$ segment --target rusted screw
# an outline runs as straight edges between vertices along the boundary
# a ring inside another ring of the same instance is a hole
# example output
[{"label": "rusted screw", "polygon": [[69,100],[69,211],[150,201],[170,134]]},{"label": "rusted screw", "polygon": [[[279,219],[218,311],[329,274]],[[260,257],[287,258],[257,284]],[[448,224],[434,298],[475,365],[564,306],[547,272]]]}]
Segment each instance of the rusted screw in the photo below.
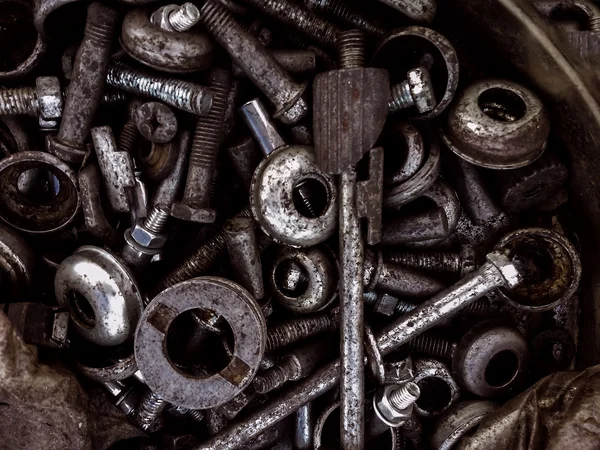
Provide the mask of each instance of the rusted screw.
[{"label": "rusted screw", "polygon": [[394,112],[415,106],[419,113],[425,113],[434,109],[437,103],[429,71],[424,67],[418,67],[407,72],[407,79],[391,87],[391,98],[388,105],[390,112]]},{"label": "rusted screw", "polygon": [[219,149],[223,138],[225,112],[231,81],[231,76],[229,72],[221,69],[213,69],[210,76],[211,81],[210,86],[213,96],[213,102],[212,107],[208,114],[199,118],[197,122],[190,155],[187,178],[182,201],[172,206],[172,215],[180,219],[203,223],[213,223],[216,217],[215,209],[209,208],[212,187]]},{"label": "rusted screw", "polygon": [[260,89],[276,108],[274,117],[287,124],[295,123],[302,119],[308,112],[308,107],[303,97],[307,84],[297,84],[257,39],[236,22],[227,9],[212,0],[207,0],[200,10],[203,23],[217,41],[229,54],[234,62],[241,67],[253,83]]},{"label": "rusted screw", "polygon": [[200,21],[200,13],[198,9],[194,4],[188,2],[181,5],[166,5],[160,8],[151,15],[151,22],[156,25],[168,31],[184,32],[189,30]]},{"label": "rusted screw", "polygon": [[291,344],[310,337],[329,332],[335,331],[339,325],[339,308],[334,308],[331,312],[315,314],[314,315],[291,320],[274,326],[268,329],[266,349],[265,347],[265,353],[274,352]]},{"label": "rusted screw", "polygon": [[389,263],[434,272],[442,272],[459,273],[463,276],[471,272],[476,269],[475,249],[472,245],[466,244],[461,247],[461,252],[415,252],[389,251],[383,250],[383,260]]}]

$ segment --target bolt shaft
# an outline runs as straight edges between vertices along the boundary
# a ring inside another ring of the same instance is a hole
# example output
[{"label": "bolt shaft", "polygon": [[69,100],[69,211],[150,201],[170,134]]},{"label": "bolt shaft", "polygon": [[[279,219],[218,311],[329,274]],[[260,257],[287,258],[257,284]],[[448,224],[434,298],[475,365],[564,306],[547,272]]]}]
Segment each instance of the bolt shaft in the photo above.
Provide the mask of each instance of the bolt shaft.
[{"label": "bolt shaft", "polygon": [[142,398],[138,407],[133,416],[133,422],[143,430],[148,431],[152,429],[156,422],[160,417],[162,413],[168,405],[168,403],[152,391],[148,391]]},{"label": "bolt shaft", "polygon": [[304,0],[305,5],[311,10],[320,11],[327,13],[334,18],[350,27],[359,29],[365,32],[376,36],[380,36],[384,34],[386,30],[384,26],[371,18],[366,16],[357,10],[351,5],[341,0]]},{"label": "bolt shaft", "polygon": [[423,334],[407,342],[411,350],[425,354],[436,358],[445,359],[451,359],[456,349],[456,343],[453,342],[440,336],[436,336],[428,334]]},{"label": "bolt shaft", "polygon": [[34,88],[27,87],[23,88],[0,89],[0,116],[13,115],[22,115],[37,116],[39,112],[39,107],[37,94]]},{"label": "bolt shaft", "polygon": [[335,331],[338,326],[338,321],[335,316],[326,313],[322,313],[311,316],[295,319],[271,327],[268,331],[265,353],[273,352],[281,349],[291,344],[323,333]]},{"label": "bolt shaft", "polygon": [[394,112],[411,107],[415,104],[415,101],[410,90],[408,79],[401,82],[392,86],[391,87],[391,98],[388,104],[389,111]]},{"label": "bolt shaft", "polygon": [[253,385],[257,393],[261,394],[265,394],[274,390],[284,385],[287,381],[297,379],[299,372],[296,362],[293,358],[287,358],[273,367],[256,376],[253,382]]},{"label": "bolt shaft", "polygon": [[364,57],[365,51],[364,34],[358,30],[348,30],[339,35],[338,45],[340,62],[340,68],[343,69],[357,68],[364,67]]},{"label": "bolt shaft", "polygon": [[413,382],[407,382],[406,384],[399,386],[396,390],[392,391],[389,397],[390,403],[393,407],[399,410],[403,410],[416,402],[420,395],[420,391],[417,384]]},{"label": "bolt shaft", "polygon": [[106,80],[108,85],[133,94],[146,96],[158,99],[169,105],[197,115],[205,114],[210,110],[212,103],[212,93],[208,88],[194,83],[156,75],[146,70],[132,67],[119,62],[112,62]]},{"label": "bolt shaft", "polygon": [[593,15],[589,17],[588,22],[588,27],[590,31],[592,31],[596,32],[600,31],[600,15]]},{"label": "bolt shaft", "polygon": [[387,251],[383,250],[383,260],[388,263],[397,264],[413,268],[435,272],[450,272],[455,273],[461,271],[461,256],[459,252],[415,252]]},{"label": "bolt shaft", "polygon": [[161,205],[157,205],[152,209],[147,218],[143,222],[142,226],[152,232],[159,234],[164,230],[170,214],[169,209],[165,206]]},{"label": "bolt shaft", "polygon": [[119,151],[128,153],[132,155],[140,136],[135,121],[132,119],[128,119],[123,126],[120,132],[118,142],[118,147]]},{"label": "bolt shaft", "polygon": [[175,31],[182,32],[186,31],[190,29],[200,21],[200,13],[198,9],[194,4],[187,2],[169,14],[169,23]]}]

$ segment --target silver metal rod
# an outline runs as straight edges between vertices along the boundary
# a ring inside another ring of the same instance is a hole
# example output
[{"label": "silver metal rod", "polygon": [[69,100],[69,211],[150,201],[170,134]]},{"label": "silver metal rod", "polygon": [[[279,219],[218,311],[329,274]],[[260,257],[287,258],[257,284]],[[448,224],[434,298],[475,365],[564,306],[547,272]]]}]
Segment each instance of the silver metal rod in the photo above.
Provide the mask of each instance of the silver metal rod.
[{"label": "silver metal rod", "polygon": [[339,245],[341,261],[339,287],[341,311],[340,328],[341,350],[340,429],[341,447],[345,450],[359,450],[364,448],[364,403],[365,399],[364,388],[364,325],[363,294],[364,251],[359,219],[357,212],[357,201],[356,172],[353,167],[340,174],[339,185],[340,200],[339,207],[340,226]]}]

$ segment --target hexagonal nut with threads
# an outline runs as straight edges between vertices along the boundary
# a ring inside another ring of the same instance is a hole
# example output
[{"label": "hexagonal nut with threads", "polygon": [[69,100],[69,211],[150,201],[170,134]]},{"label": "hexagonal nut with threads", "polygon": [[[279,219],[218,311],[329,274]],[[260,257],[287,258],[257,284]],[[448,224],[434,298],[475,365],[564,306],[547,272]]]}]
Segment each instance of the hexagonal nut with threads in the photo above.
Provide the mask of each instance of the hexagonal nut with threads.
[{"label": "hexagonal nut with threads", "polygon": [[162,248],[165,244],[167,240],[167,236],[161,233],[157,233],[143,226],[143,222],[139,222],[134,225],[131,231],[131,235],[134,240],[140,245],[144,247],[151,248]]},{"label": "hexagonal nut with threads", "polygon": [[379,389],[375,394],[373,400],[374,409],[378,417],[386,424],[391,427],[399,427],[411,417],[413,410],[414,404],[419,397],[420,393],[418,385],[412,382],[408,382],[402,385],[387,385]]}]

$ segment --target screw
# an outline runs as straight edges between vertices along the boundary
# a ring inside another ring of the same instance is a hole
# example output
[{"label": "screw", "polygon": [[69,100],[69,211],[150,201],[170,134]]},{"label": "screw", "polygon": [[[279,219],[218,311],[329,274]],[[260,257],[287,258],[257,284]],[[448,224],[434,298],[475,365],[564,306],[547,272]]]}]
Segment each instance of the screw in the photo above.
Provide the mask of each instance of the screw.
[{"label": "screw", "polygon": [[120,62],[113,62],[108,70],[106,81],[108,85],[136,95],[148,96],[160,100],[166,104],[196,115],[203,115],[211,109],[212,101],[212,94],[208,88],[194,83],[156,75],[144,69],[132,67]]},{"label": "screw", "polygon": [[419,113],[426,113],[434,109],[437,103],[429,71],[426,67],[418,67],[407,72],[407,79],[391,87],[391,93],[392,97],[388,105],[390,112],[394,112],[415,106]]},{"label": "screw", "polygon": [[99,3],[92,3],[88,8],[87,19],[84,34],[84,38],[78,49],[73,67],[72,80],[67,89],[67,95],[59,131],[57,136],[47,136],[47,148],[49,152],[68,162],[81,163],[86,155],[85,142],[89,134],[92,123],[103,96],[107,73],[109,69],[113,39],[118,23],[118,12]]},{"label": "screw", "polygon": [[161,233],[164,229],[168,220],[169,216],[169,210],[165,207],[160,205],[156,205],[150,213],[148,217],[142,222],[142,227],[152,232],[157,234]]},{"label": "screw", "polygon": [[274,326],[268,329],[265,353],[270,353],[281,349],[293,343],[321,334],[337,330],[339,323],[339,308],[335,308],[327,313],[321,313],[284,322]]},{"label": "screw", "polygon": [[213,103],[208,115],[198,118],[195,134],[193,139],[189,161],[187,178],[182,201],[172,206],[172,213],[174,217],[201,223],[213,223],[217,216],[214,209],[209,208],[212,187],[219,149],[223,138],[225,112],[231,81],[230,73],[220,69],[213,69],[210,76],[211,81],[210,86],[213,96]]},{"label": "screw", "polygon": [[160,418],[168,403],[155,393],[149,390],[149,391],[145,393],[133,415],[132,419],[133,423],[146,432],[153,432],[161,427]]},{"label": "screw", "polygon": [[184,32],[189,30],[199,22],[200,18],[200,12],[194,4],[188,2],[181,5],[167,5],[160,8],[152,14],[150,19],[152,23],[168,31]]},{"label": "screw", "polygon": [[423,334],[411,340],[407,344],[411,350],[433,357],[443,359],[452,359],[457,349],[457,342],[454,342],[440,336],[429,334]]},{"label": "screw", "polygon": [[475,250],[473,246],[469,244],[462,245],[461,252],[421,252],[383,251],[383,260],[389,263],[434,272],[441,272],[460,273],[462,277],[476,269],[476,263]]},{"label": "screw", "polygon": [[185,407],[172,405],[168,412],[170,412],[180,416],[186,417],[199,423],[204,421],[204,415],[202,410],[197,410],[186,408]]},{"label": "screw", "polygon": [[308,113],[308,107],[303,96],[308,83],[297,84],[267,50],[254,36],[237,23],[229,12],[219,4],[212,0],[207,0],[201,9],[202,19],[206,27],[220,44],[224,47],[236,64],[241,67],[250,79],[265,95],[277,109],[273,116],[288,125],[299,121]]},{"label": "screw", "polygon": [[304,0],[304,4],[310,9],[316,11],[323,11],[351,28],[355,28],[376,36],[382,36],[386,31],[385,27],[380,23],[372,18],[366,16],[351,5],[340,0]]},{"label": "screw", "polygon": [[[38,77],[36,80],[36,87],[10,88],[0,89],[0,116],[15,115],[20,115],[39,116],[45,120],[58,119],[62,114],[62,94],[58,78],[54,77]],[[53,93],[55,108],[49,116],[42,102],[44,97],[47,97],[50,92]]]},{"label": "screw", "polygon": [[167,143],[174,139],[178,130],[178,124],[177,119],[173,111],[167,106],[159,102],[152,101],[143,104],[135,111],[135,119],[138,130],[144,138],[154,143]]},{"label": "screw", "polygon": [[413,382],[408,382],[402,385],[398,385],[394,390],[390,391],[389,398],[390,403],[396,410],[401,411],[407,408],[416,402],[420,394],[420,390],[417,384]]}]

